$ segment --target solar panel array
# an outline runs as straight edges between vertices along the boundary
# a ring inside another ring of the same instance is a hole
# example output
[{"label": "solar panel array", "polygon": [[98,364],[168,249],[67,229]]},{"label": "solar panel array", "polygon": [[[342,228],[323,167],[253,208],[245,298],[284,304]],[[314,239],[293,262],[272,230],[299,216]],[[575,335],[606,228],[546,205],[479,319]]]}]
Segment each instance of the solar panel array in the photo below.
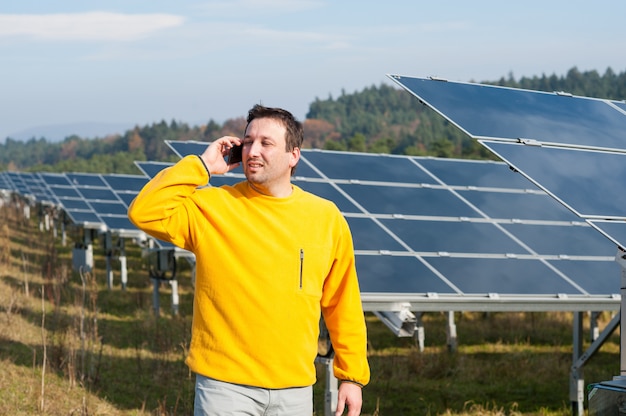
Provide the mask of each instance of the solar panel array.
[{"label": "solar panel array", "polygon": [[[546,308],[545,302],[551,302],[550,308],[578,308],[570,302],[596,300],[614,305],[619,287],[614,246],[593,229],[542,191],[535,188],[501,162],[460,160],[311,150],[304,149],[293,182],[297,186],[335,202],[349,223],[353,234],[358,273],[365,302],[378,299],[429,302],[462,302],[466,310],[469,302],[478,302],[480,308],[522,308]],[[208,143],[196,142],[167,142],[179,156],[202,153]],[[246,178],[239,168],[227,174],[211,176],[212,186],[231,185]],[[158,171],[147,163],[140,168],[145,171]]]},{"label": "solar panel array", "polygon": [[134,237],[141,235],[140,231],[128,220],[127,213],[128,206],[134,197],[148,180],[144,175],[133,175],[74,173],[49,173],[45,172],[37,173],[3,172],[0,176],[0,183],[7,188],[22,195],[31,197],[40,204],[58,207],[65,213],[73,224],[85,228],[111,232],[121,236]]}]

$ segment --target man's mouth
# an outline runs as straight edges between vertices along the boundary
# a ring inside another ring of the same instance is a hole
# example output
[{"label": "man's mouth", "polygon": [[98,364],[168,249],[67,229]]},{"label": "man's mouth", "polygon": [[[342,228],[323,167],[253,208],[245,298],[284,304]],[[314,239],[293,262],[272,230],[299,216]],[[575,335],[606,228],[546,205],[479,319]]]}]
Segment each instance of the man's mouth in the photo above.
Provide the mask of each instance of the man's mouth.
[{"label": "man's mouth", "polygon": [[263,167],[263,163],[259,161],[249,161],[248,163],[248,167],[253,169],[257,169]]}]

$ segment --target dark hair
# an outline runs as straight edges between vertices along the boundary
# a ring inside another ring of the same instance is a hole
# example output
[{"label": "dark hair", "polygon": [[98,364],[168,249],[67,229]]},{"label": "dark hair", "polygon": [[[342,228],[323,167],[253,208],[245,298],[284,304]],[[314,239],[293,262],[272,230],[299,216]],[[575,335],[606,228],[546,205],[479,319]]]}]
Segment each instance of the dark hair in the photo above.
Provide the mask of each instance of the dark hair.
[{"label": "dark hair", "polygon": [[266,107],[258,104],[248,111],[246,131],[251,121],[257,118],[270,118],[278,121],[282,123],[286,130],[286,134],[285,138],[286,144],[286,151],[289,152],[296,148],[301,148],[303,141],[303,126],[289,111],[279,108],[274,108]]}]

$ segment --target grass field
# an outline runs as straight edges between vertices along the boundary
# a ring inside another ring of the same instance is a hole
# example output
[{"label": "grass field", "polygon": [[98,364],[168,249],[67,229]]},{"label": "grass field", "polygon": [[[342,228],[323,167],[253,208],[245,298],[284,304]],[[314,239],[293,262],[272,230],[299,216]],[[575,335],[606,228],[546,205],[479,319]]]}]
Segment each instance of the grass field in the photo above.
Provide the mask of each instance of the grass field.
[{"label": "grass field", "polygon": [[[117,270],[114,288],[108,290],[105,280],[105,266],[100,243],[94,245],[96,265],[93,274],[80,274],[71,270],[73,241],[81,241],[80,230],[71,230],[68,244],[64,247],[51,231],[40,231],[36,219],[25,221],[14,207],[3,206],[0,212],[0,415],[190,415],[193,401],[193,378],[184,363],[190,337],[192,290],[189,270],[184,261],[179,262],[180,310],[178,316],[170,313],[169,286],[161,287],[162,313],[157,317],[152,310],[152,285],[139,247],[127,243],[129,284],[126,290],[121,289]],[[568,374],[572,363],[572,315],[568,313],[474,313],[456,313],[458,349],[452,353],[446,346],[446,316],[442,313],[430,313],[423,316],[426,333],[426,348],[421,353],[412,338],[397,338],[373,315],[366,315],[369,334],[369,358],[372,371],[372,381],[364,390],[364,415],[390,416],[411,415],[570,415]],[[585,368],[585,383],[610,379],[619,373],[619,334],[614,334]],[[323,415],[324,367],[319,366],[319,381],[315,386],[315,415]],[[604,312],[599,323],[602,327],[611,317]]]}]

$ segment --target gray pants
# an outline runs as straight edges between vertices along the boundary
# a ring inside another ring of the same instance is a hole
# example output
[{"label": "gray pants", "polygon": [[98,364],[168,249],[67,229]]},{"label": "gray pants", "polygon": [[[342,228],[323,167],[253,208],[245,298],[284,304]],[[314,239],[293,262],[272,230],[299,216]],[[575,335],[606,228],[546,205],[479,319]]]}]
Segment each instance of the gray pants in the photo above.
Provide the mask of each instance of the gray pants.
[{"label": "gray pants", "polygon": [[194,416],[304,416],[311,416],[313,412],[313,401],[312,386],[282,389],[266,389],[223,382],[200,375],[196,375],[194,411]]}]

